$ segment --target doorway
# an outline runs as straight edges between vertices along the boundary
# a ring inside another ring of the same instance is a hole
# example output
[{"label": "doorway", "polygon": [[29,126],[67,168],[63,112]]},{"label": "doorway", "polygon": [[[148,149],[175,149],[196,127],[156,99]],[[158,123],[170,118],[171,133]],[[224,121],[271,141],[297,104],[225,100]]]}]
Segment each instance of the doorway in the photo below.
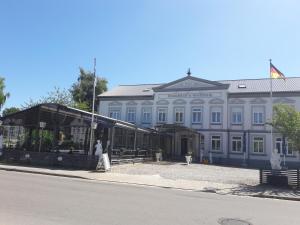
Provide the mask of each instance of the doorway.
[{"label": "doorway", "polygon": [[188,139],[186,138],[181,138],[181,156],[185,156],[187,154],[188,150]]}]

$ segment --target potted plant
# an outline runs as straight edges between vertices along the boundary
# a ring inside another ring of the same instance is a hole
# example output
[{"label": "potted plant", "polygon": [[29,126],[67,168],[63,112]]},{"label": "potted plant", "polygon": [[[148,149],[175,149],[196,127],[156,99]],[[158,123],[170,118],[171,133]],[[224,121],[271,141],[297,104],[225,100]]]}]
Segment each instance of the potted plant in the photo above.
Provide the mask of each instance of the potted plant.
[{"label": "potted plant", "polygon": [[186,155],[185,154],[185,158],[188,166],[192,161],[192,152],[190,151],[188,151]]},{"label": "potted plant", "polygon": [[156,162],[158,162],[162,160],[162,149],[158,148],[155,153],[156,158]]}]

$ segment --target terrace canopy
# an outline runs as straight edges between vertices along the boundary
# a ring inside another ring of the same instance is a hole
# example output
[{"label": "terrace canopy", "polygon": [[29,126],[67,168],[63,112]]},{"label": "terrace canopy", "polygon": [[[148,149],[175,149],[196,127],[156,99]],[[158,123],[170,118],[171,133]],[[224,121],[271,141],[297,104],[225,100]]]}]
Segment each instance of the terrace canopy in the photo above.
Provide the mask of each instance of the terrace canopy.
[{"label": "terrace canopy", "polygon": [[[57,104],[41,104],[1,118],[2,122],[2,127],[4,148],[38,152],[64,152],[86,154],[88,153],[90,141],[92,113],[61,105]],[[114,151],[122,148],[134,151],[141,149],[147,150],[157,148],[158,141],[154,138],[158,136],[155,130],[142,128],[130,123],[110,118],[95,113],[94,121],[97,125],[94,130],[93,147],[98,139],[102,141],[103,149],[111,154],[119,151]]]}]

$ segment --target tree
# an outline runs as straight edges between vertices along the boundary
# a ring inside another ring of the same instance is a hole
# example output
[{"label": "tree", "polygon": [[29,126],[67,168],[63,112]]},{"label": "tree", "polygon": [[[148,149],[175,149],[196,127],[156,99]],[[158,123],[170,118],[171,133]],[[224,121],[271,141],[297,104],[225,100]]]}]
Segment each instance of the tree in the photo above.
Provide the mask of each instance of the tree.
[{"label": "tree", "polygon": [[[78,68],[80,69],[80,73],[76,83],[73,84],[70,90],[71,93],[75,102],[75,105],[82,106],[82,105],[87,106],[86,110],[91,111],[92,111],[93,94],[94,74],[90,71],[86,71],[82,68]],[[97,77],[96,86],[96,96],[106,91],[107,91],[107,80],[103,78]]]},{"label": "tree", "polygon": [[57,87],[54,87],[54,90],[50,92],[48,92],[48,96],[46,96],[43,100],[44,102],[51,103],[55,103],[72,107],[74,106],[74,102],[71,94],[68,90],[64,89],[61,89]]},{"label": "tree", "polygon": [[10,95],[8,92],[6,94],[5,89],[5,78],[0,77],[0,110],[1,110],[7,99]]},{"label": "tree", "polygon": [[20,109],[16,107],[12,107],[8,108],[5,108],[2,113],[2,116],[6,116],[20,111]]},{"label": "tree", "polygon": [[39,104],[48,103],[55,103],[65,105],[70,107],[74,107],[75,103],[74,102],[71,94],[68,90],[59,88],[60,87],[54,87],[54,90],[47,93],[47,96],[41,97],[40,99],[36,100],[34,100],[30,99],[29,102],[25,102],[22,108],[26,109],[37,105]]},{"label": "tree", "polygon": [[295,108],[291,107],[292,106],[281,104],[279,104],[274,106],[274,113],[273,120],[271,124],[275,129],[285,137],[287,137],[293,144],[295,148],[294,150],[300,151],[300,112],[296,111]]}]

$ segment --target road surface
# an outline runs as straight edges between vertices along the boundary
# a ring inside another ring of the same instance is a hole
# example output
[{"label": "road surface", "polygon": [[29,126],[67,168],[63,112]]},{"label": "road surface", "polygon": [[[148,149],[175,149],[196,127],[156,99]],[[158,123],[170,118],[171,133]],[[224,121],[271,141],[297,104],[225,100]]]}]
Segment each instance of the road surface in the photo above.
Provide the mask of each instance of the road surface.
[{"label": "road surface", "polygon": [[[220,218],[231,218],[244,220],[249,222],[253,225],[300,225],[300,202],[233,196],[224,196],[215,194],[148,187],[116,184],[85,180],[5,171],[0,171],[0,225],[97,225],[101,224],[106,225],[217,225]],[[232,223],[232,225],[244,225],[241,223]]]}]

